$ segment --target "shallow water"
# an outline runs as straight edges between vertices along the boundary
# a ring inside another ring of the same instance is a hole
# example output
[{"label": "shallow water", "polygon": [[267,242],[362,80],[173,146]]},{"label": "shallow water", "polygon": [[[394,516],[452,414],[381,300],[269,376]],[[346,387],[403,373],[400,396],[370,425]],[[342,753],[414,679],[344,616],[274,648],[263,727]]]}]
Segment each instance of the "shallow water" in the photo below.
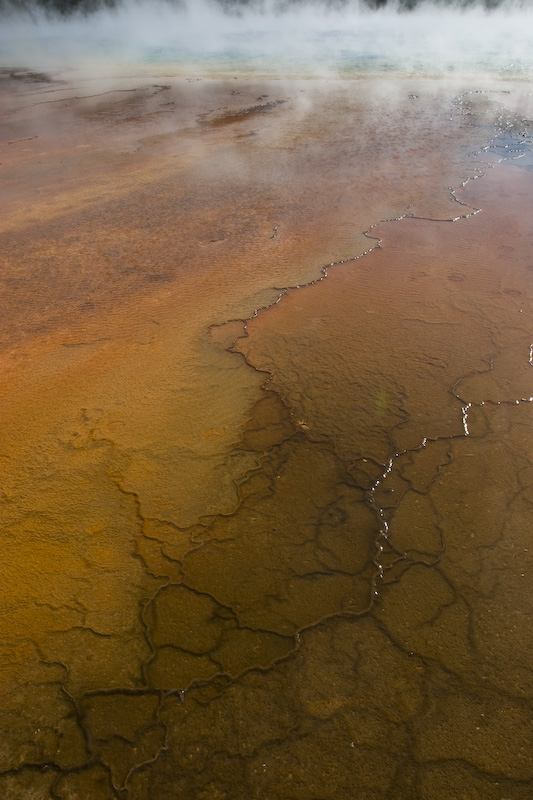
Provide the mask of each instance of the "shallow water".
[{"label": "shallow water", "polygon": [[530,97],[521,84],[424,78],[346,80],[186,79],[45,83],[23,74],[4,78],[2,326],[2,547],[3,557],[1,790],[5,798],[103,799],[230,798],[525,798],[531,795],[531,592],[528,577],[531,504],[531,241]]}]

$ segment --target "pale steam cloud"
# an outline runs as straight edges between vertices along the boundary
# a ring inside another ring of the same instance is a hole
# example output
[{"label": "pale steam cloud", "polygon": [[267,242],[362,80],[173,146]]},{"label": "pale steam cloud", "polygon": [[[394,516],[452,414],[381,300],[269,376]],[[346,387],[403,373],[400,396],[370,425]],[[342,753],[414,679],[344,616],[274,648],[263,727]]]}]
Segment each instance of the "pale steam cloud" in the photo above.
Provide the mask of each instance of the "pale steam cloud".
[{"label": "pale steam cloud", "polygon": [[287,5],[275,0],[254,3],[237,13],[226,13],[216,0],[198,0],[186,4],[125,0],[115,8],[101,7],[90,15],[74,14],[59,18],[34,9],[32,14],[13,14],[3,18],[0,33],[0,61],[3,66],[22,65],[33,68],[57,70],[101,64],[106,70],[145,63],[155,64],[179,74],[180,69],[195,63],[197,69],[209,72],[216,62],[218,69],[270,72],[331,73],[363,70],[459,73],[484,70],[515,75],[529,74],[533,61],[533,10],[530,3],[508,2],[496,10],[489,11],[483,6],[461,8],[422,3],[409,13],[390,3],[374,11],[362,3],[333,3],[305,2]]}]

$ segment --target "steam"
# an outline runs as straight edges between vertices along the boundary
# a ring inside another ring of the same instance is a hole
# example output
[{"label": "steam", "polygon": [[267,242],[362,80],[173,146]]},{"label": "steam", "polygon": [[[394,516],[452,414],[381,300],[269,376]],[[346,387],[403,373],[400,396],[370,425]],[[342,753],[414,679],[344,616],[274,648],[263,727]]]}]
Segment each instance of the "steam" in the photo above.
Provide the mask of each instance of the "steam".
[{"label": "steam", "polygon": [[[198,72],[229,72],[324,74],[346,74],[371,71],[460,74],[483,71],[498,75],[529,76],[533,70],[533,10],[531,3],[509,2],[490,12],[485,5],[451,7],[424,2],[408,13],[403,10],[408,0],[371,9],[366,2],[286,2],[279,0],[224,4],[215,0],[197,0],[186,3],[125,0],[118,5],[95,1],[81,9],[96,8],[90,15],[79,13],[58,17],[25,3],[22,11],[3,16],[0,34],[0,63],[5,67],[22,65],[33,69],[61,70],[99,65],[109,71],[133,64],[151,65],[175,75],[190,70],[192,63]],[[0,9],[15,9],[15,5],[4,2]],[[367,0],[378,5],[380,0]]]}]

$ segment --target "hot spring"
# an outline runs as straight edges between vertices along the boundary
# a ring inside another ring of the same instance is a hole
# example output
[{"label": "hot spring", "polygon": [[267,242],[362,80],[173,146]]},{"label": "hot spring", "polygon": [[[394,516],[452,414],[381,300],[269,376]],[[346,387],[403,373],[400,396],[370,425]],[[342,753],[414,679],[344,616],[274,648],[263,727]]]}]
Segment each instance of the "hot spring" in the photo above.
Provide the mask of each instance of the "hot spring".
[{"label": "hot spring", "polygon": [[314,800],[526,800],[533,792],[531,621],[532,414],[533,12],[528,4],[457,8],[437,6],[371,8],[354,3],[158,3],[88,4],[0,3],[2,242],[0,274],[0,525],[3,587],[0,641],[0,795],[7,800]]}]

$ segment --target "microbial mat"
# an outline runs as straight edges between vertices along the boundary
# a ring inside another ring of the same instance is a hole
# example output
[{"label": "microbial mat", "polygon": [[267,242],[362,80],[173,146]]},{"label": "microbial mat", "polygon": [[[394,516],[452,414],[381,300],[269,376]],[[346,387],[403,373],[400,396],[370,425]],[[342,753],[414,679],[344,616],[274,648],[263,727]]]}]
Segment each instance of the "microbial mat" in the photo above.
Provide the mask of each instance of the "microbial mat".
[{"label": "microbial mat", "polygon": [[377,74],[297,77],[128,70],[113,78],[12,68],[2,73],[0,335],[1,599],[0,629],[0,796],[6,800],[352,800],[527,800],[533,792],[531,526],[533,498],[532,424],[533,176],[530,85],[519,80]]}]

